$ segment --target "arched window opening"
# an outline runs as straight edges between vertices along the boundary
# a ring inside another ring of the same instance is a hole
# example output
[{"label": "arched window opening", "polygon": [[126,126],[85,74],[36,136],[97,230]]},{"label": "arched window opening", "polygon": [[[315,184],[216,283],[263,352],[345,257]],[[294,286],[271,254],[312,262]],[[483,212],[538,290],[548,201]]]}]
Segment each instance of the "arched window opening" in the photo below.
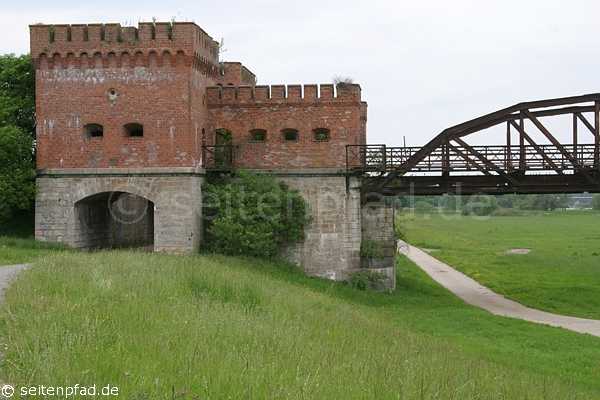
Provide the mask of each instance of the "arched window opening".
[{"label": "arched window opening", "polygon": [[84,131],[87,137],[90,138],[94,138],[103,137],[103,126],[99,124],[92,123],[84,126]]},{"label": "arched window opening", "polygon": [[313,130],[314,140],[320,142],[329,141],[330,137],[330,130],[325,128],[318,128]]},{"label": "arched window opening", "polygon": [[144,135],[143,125],[138,123],[130,123],[125,125],[124,124],[124,129],[126,136],[133,137],[143,137]]},{"label": "arched window opening", "polygon": [[250,141],[255,142],[264,142],[266,141],[267,131],[263,129],[254,129],[250,130]]},{"label": "arched window opening", "polygon": [[298,141],[299,135],[299,134],[298,130],[289,128],[287,128],[282,130],[283,140],[293,142]]}]

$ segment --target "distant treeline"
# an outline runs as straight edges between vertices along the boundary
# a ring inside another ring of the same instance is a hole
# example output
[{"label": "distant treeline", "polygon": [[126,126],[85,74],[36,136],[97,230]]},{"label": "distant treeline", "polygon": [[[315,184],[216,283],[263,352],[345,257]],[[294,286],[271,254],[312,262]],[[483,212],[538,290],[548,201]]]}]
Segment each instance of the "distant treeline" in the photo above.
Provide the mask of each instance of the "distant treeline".
[{"label": "distant treeline", "polygon": [[458,196],[454,195],[434,196],[401,196],[390,199],[396,208],[403,209],[412,209],[424,212],[439,210],[449,212],[459,212],[464,214],[485,215],[509,215],[516,214],[520,211],[551,211],[570,208],[593,209],[600,210],[600,195],[580,195],[558,194],[523,195],[510,194],[497,196],[489,195]]}]

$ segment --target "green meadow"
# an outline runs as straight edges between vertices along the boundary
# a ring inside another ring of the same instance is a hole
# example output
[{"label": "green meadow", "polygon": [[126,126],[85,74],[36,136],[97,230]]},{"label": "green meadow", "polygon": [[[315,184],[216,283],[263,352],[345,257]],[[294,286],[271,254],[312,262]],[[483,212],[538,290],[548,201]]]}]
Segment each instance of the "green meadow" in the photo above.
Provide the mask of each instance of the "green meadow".
[{"label": "green meadow", "polygon": [[[600,319],[600,213],[594,212],[556,212],[525,214],[521,216],[478,217],[439,213],[400,215],[397,221],[406,238],[411,244],[427,249],[434,256],[456,268],[497,292],[529,306],[556,313],[586,318]],[[529,254],[513,254],[510,250],[527,249]]]},{"label": "green meadow", "polygon": [[[127,251],[84,253],[54,249],[38,249],[32,241],[19,242],[21,260],[13,253],[11,261],[34,261],[33,267],[23,272],[7,292],[5,304],[0,308],[0,338],[4,356],[0,364],[0,378],[16,386],[30,385],[107,384],[119,387],[120,398],[133,399],[462,399],[600,399],[600,339],[557,329],[491,315],[465,304],[432,281],[404,258],[398,258],[398,289],[392,293],[360,292],[344,284],[306,277],[287,263],[207,255],[173,256]],[[11,244],[3,239],[2,255]]]}]

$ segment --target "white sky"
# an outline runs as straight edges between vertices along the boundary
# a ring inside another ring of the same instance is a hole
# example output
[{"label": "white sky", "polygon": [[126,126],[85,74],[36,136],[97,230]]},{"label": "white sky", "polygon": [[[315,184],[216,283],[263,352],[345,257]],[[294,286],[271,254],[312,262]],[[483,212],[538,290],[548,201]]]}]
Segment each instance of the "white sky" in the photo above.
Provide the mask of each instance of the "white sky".
[{"label": "white sky", "polygon": [[[600,2],[591,0],[507,0],[401,1],[381,0],[225,1],[163,1],[129,2],[106,0],[100,3],[85,1],[35,1],[3,3],[0,18],[0,53],[23,53],[28,51],[28,25],[36,22],[53,23],[116,22],[135,24],[140,20],[167,20],[194,21],[216,39],[225,38],[225,60],[241,61],[257,75],[260,84],[330,83],[335,75],[349,76],[362,86],[364,99],[369,103],[368,137],[370,143],[401,144],[404,135],[409,145],[422,145],[447,127],[521,101],[600,92]],[[485,141],[502,143],[499,136]]]}]

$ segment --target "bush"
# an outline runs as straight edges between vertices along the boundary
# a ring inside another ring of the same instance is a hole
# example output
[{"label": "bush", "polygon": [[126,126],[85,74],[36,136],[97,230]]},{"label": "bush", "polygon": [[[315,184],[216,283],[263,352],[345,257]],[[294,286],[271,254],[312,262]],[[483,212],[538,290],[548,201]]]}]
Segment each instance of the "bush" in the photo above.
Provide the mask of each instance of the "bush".
[{"label": "bush", "polygon": [[490,216],[498,207],[497,201],[494,196],[485,196],[472,196],[467,204],[463,207],[462,212],[463,215]]},{"label": "bush", "polygon": [[207,226],[206,232],[207,246],[209,250],[228,255],[249,255],[259,257],[271,257],[277,255],[283,247],[303,239],[305,227],[309,221],[307,206],[301,195],[296,190],[291,190],[283,183],[268,175],[239,172],[236,176],[206,185],[204,189],[204,203]]},{"label": "bush", "polygon": [[373,240],[361,240],[361,246],[360,253],[361,257],[379,259],[384,259],[384,253],[382,245],[378,242]]},{"label": "bush", "polygon": [[33,167],[33,141],[31,136],[15,126],[0,127],[0,222],[4,223],[16,212],[30,209],[33,204],[35,189],[35,175]]},{"label": "bush", "polygon": [[492,216],[503,217],[510,217],[521,216],[525,215],[523,211],[511,208],[498,208],[491,213]]},{"label": "bush", "polygon": [[360,290],[379,290],[383,287],[383,283],[387,277],[385,274],[379,272],[366,270],[364,271],[359,271],[354,273],[350,275],[349,284],[354,288]]},{"label": "bush", "polygon": [[415,211],[419,213],[428,213],[433,212],[435,208],[434,205],[426,201],[417,201],[414,206]]}]

